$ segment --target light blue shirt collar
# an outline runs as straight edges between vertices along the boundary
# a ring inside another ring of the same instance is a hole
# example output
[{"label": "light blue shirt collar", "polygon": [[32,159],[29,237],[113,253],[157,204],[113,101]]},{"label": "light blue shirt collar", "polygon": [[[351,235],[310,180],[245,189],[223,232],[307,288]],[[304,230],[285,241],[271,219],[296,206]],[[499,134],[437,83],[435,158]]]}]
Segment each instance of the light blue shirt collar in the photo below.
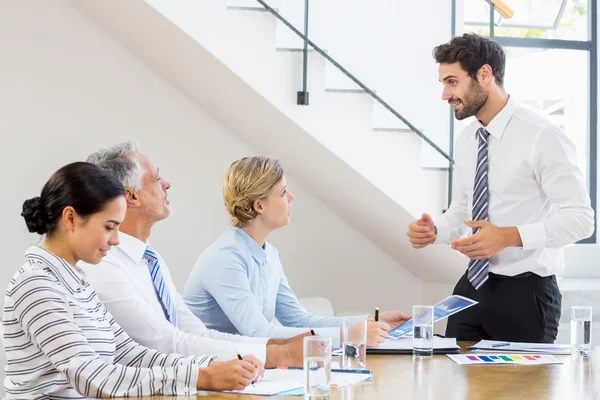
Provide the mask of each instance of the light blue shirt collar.
[{"label": "light blue shirt collar", "polygon": [[264,263],[267,257],[266,246],[268,245],[265,241],[265,249],[261,246],[247,233],[241,228],[233,227],[232,229],[238,233],[243,239],[244,243],[250,251],[254,259],[260,264]]}]

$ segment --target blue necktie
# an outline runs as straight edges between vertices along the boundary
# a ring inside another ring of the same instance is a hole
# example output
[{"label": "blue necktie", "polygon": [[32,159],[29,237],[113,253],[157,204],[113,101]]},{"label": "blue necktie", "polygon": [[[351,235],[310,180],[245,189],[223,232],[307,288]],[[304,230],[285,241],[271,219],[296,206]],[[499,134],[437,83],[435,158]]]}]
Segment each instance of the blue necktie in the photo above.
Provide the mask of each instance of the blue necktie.
[{"label": "blue necktie", "polygon": [[[477,132],[479,142],[474,188],[472,215],[472,220],[488,220],[488,139],[489,133],[483,128],[479,128]],[[489,259],[480,259],[478,260],[470,260],[467,273],[467,277],[477,291],[488,279],[489,263]],[[480,228],[473,228],[473,234],[478,232]]]},{"label": "blue necktie", "polygon": [[156,254],[150,246],[147,246],[143,258],[147,260],[150,274],[157,293],[157,296],[163,308],[165,315],[171,324],[179,329],[179,324],[175,305],[170,295],[160,268],[161,268],[159,260]]}]

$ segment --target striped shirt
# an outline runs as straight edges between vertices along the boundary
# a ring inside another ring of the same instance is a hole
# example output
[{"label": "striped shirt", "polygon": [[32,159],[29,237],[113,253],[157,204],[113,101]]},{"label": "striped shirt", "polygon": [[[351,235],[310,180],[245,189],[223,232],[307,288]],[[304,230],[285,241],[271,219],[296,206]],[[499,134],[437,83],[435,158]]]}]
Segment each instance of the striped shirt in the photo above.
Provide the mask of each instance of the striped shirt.
[{"label": "striped shirt", "polygon": [[144,347],[134,342],[113,319],[87,281],[81,270],[71,266],[63,259],[40,247],[30,247],[25,256],[25,264],[14,276],[7,289],[3,319],[3,341],[7,358],[5,389],[7,399],[69,399],[73,398],[143,396],[158,394],[171,395],[195,393],[199,367],[209,366],[213,356],[200,356],[184,357],[173,354],[165,354]]}]

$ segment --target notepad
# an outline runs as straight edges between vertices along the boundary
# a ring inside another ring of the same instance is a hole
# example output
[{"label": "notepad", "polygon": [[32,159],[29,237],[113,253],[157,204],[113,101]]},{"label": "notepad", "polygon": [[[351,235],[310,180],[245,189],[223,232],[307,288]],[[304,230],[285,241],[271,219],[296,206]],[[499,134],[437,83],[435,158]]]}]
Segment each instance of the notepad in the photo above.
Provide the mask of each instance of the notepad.
[{"label": "notepad", "polygon": [[456,363],[460,365],[493,365],[502,364],[525,365],[558,364],[563,363],[552,355],[545,354],[541,355],[509,354],[469,355],[460,354],[462,355],[446,355]]},{"label": "notepad", "polygon": [[527,353],[553,354],[558,355],[569,355],[571,352],[571,346],[562,344],[532,343],[514,342],[508,342],[485,340],[481,340],[470,349],[475,352],[494,352]]},{"label": "notepad", "polygon": [[[403,337],[399,339],[387,339],[377,347],[367,349],[367,354],[412,354],[413,341],[412,337]],[[434,353],[440,354],[455,353],[460,352],[460,348],[457,344],[455,338],[447,338],[433,337],[433,345]]]}]

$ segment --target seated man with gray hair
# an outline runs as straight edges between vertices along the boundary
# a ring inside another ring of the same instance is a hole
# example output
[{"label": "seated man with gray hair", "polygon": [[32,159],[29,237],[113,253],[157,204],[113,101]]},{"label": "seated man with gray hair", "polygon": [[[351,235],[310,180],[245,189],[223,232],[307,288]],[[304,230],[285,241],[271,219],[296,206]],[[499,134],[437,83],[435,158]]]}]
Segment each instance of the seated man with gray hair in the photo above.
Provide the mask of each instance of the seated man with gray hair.
[{"label": "seated man with gray hair", "polygon": [[168,217],[172,213],[167,194],[170,184],[159,174],[159,169],[146,154],[141,151],[139,142],[125,142],[97,152],[89,156],[88,161],[108,171],[122,183],[126,190],[127,211],[119,233],[120,244],[113,247],[99,265],[80,265],[103,303],[123,329],[136,341],[146,346],[163,352],[187,355],[214,353],[221,360],[235,358],[238,354],[255,356],[269,368],[280,366],[302,366],[303,352],[301,335],[287,340],[270,340],[266,338],[252,338],[210,330],[190,311],[177,291],[166,264],[156,249],[152,248],[148,241],[154,224]]}]

